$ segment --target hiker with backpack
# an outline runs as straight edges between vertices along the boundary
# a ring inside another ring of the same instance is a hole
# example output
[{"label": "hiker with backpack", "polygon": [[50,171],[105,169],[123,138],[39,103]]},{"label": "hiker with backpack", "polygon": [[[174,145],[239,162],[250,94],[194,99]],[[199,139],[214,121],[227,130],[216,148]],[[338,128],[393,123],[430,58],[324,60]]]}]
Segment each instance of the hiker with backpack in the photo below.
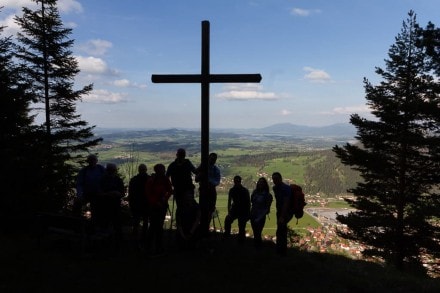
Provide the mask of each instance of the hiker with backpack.
[{"label": "hiker with backpack", "polygon": [[292,219],[293,215],[291,211],[291,202],[293,198],[293,192],[291,186],[283,182],[282,175],[278,172],[274,172],[272,175],[273,185],[274,183],[273,190],[276,201],[276,215],[277,219],[276,240],[276,250],[277,254],[281,256],[285,256],[287,252],[287,242],[288,222]]},{"label": "hiker with backpack", "polygon": [[257,182],[256,187],[253,191],[251,195],[251,205],[250,217],[251,225],[253,232],[253,240],[255,248],[259,249],[262,244],[262,232],[265,225],[266,219],[266,215],[270,214],[270,208],[273,200],[273,196],[269,190],[269,186],[267,181],[265,177],[260,177]]},{"label": "hiker with backpack", "polygon": [[304,194],[301,186],[297,184],[290,184],[293,193],[293,197],[290,206],[290,212],[295,216],[296,220],[296,224],[298,224],[298,220],[303,217],[304,213],[304,208],[307,204],[305,201],[305,196]]}]

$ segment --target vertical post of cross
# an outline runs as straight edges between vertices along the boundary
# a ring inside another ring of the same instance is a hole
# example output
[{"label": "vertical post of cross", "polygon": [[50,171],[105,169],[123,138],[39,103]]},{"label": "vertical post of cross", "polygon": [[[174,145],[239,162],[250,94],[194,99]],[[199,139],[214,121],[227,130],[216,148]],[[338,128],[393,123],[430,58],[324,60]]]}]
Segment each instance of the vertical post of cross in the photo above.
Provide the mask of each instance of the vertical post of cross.
[{"label": "vertical post of cross", "polygon": [[200,190],[205,195],[208,188],[208,174],[209,140],[210,118],[210,103],[209,99],[210,93],[210,82],[209,78],[210,74],[210,22],[205,20],[206,21],[202,21],[202,32],[201,65],[201,114],[201,167],[200,173],[202,173],[200,185]]}]

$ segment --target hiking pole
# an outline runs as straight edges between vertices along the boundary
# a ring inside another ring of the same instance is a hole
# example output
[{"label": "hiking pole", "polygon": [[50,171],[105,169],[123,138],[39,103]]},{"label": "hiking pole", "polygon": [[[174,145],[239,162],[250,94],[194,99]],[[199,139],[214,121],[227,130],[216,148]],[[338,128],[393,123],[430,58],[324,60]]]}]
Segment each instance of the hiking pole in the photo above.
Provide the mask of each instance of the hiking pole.
[{"label": "hiking pole", "polygon": [[[167,210],[168,214],[170,217],[170,222],[172,218],[172,213],[170,208],[168,205]],[[171,226],[171,222],[169,227],[170,229]]]},{"label": "hiking pole", "polygon": [[220,232],[223,232],[223,228],[221,224],[221,220],[220,220],[218,211],[216,208],[215,210],[212,214],[212,220],[214,228],[214,231],[216,231],[215,218],[217,217],[218,222],[220,227]]},{"label": "hiking pole", "polygon": [[213,227],[214,229],[214,233],[216,231],[215,218],[214,211],[211,215]]},{"label": "hiking pole", "polygon": [[[175,197],[173,194],[172,208],[170,214],[170,223],[169,230],[172,230],[173,222],[174,218],[173,220],[174,208]],[[169,210],[169,207],[168,208]]]},{"label": "hiking pole", "polygon": [[223,229],[219,215],[217,208],[216,211],[215,210],[217,218],[220,226],[220,231],[223,232]]}]

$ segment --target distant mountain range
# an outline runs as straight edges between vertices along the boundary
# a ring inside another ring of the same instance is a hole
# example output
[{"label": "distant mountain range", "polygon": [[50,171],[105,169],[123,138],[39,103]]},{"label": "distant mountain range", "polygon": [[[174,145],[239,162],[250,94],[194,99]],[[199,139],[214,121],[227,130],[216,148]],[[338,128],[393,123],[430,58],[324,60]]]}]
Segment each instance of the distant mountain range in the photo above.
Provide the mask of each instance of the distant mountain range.
[{"label": "distant mountain range", "polygon": [[[240,129],[212,129],[210,130],[212,134],[217,133],[242,134],[251,135],[274,136],[287,136],[299,138],[318,138],[333,137],[353,138],[357,132],[353,125],[346,123],[341,123],[325,126],[317,127],[311,126],[297,125],[289,123],[280,123],[262,128]],[[164,133],[180,132],[184,131],[193,132],[199,132],[201,129],[186,129],[182,128],[156,129],[147,128],[143,129],[127,128],[122,129],[120,128],[96,128],[95,131],[97,135],[101,135],[132,132],[143,132]]]},{"label": "distant mountain range", "polygon": [[242,130],[232,129],[227,131],[238,133],[242,132],[249,133],[271,135],[286,135],[298,137],[352,137],[356,134],[356,130],[354,126],[350,124],[346,124],[342,123],[325,126],[318,127],[299,125],[288,123],[279,123],[266,127],[262,128],[248,129]]}]

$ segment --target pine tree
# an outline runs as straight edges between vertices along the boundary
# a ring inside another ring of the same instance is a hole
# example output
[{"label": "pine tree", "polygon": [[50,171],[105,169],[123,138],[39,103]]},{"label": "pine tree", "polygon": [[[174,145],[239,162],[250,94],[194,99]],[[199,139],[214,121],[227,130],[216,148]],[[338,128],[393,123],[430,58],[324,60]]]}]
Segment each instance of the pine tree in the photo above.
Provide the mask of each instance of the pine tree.
[{"label": "pine tree", "polygon": [[[30,193],[26,189],[29,184],[23,184],[23,170],[29,168],[32,157],[28,147],[30,143],[27,143],[31,137],[33,117],[29,115],[29,97],[26,93],[29,86],[22,77],[22,69],[18,65],[14,63],[14,52],[15,46],[12,40],[12,36],[0,37],[0,144],[0,169],[2,176],[2,195],[0,198],[0,214],[10,220],[11,218],[22,214],[23,206],[15,203],[24,201],[24,194]],[[3,31],[4,27],[0,27],[0,35]],[[7,220],[3,219],[2,223]]]},{"label": "pine tree", "polygon": [[350,121],[357,129],[357,144],[347,144],[342,147],[336,145],[333,150],[343,163],[360,172],[362,179],[350,192],[354,193],[355,200],[347,200],[356,211],[345,216],[339,215],[337,219],[348,226],[348,232],[339,231],[341,236],[358,241],[367,245],[363,255],[379,257],[401,269],[413,267],[422,269],[423,255],[440,256],[440,229],[438,219],[440,208],[438,188],[440,182],[439,171],[440,121],[439,78],[429,66],[431,59],[427,53],[427,46],[423,46],[423,29],[416,23],[416,14],[411,10],[388,53],[389,58],[385,60],[386,69],[376,68],[376,72],[383,80],[377,85],[373,85],[365,78],[364,83],[367,103],[376,119],[368,120],[356,114],[351,114]]},{"label": "pine tree", "polygon": [[433,23],[429,22],[425,29],[423,33],[423,45],[426,49],[427,54],[431,60],[430,59],[429,68],[436,72],[437,75],[440,75],[440,28],[436,28]]},{"label": "pine tree", "polygon": [[44,104],[45,121],[44,125],[45,135],[39,140],[40,144],[36,146],[39,150],[42,161],[41,171],[47,185],[39,194],[40,209],[56,210],[63,206],[72,187],[77,166],[72,161],[81,158],[80,153],[88,151],[90,147],[97,145],[103,139],[94,137],[93,128],[76,113],[76,104],[81,98],[92,90],[92,85],[88,85],[78,90],[74,90],[74,79],[79,71],[77,61],[72,55],[71,49],[74,41],[68,38],[72,31],[68,28],[64,28],[57,7],[57,0],[32,0],[40,6],[34,11],[24,6],[22,16],[14,18],[22,30],[17,36],[19,47],[16,56],[26,67],[25,76],[32,81],[31,93],[34,107]]},{"label": "pine tree", "polygon": [[[11,37],[2,37],[0,40],[0,96],[2,97],[0,100],[0,146],[4,151],[0,153],[6,159],[13,157],[12,153],[14,153],[16,148],[15,141],[29,128],[33,121],[32,117],[29,114],[29,100],[25,90],[29,88],[21,77],[21,69],[13,61],[13,56],[14,43],[11,41]],[[0,33],[3,31],[4,27],[0,27]]]}]

